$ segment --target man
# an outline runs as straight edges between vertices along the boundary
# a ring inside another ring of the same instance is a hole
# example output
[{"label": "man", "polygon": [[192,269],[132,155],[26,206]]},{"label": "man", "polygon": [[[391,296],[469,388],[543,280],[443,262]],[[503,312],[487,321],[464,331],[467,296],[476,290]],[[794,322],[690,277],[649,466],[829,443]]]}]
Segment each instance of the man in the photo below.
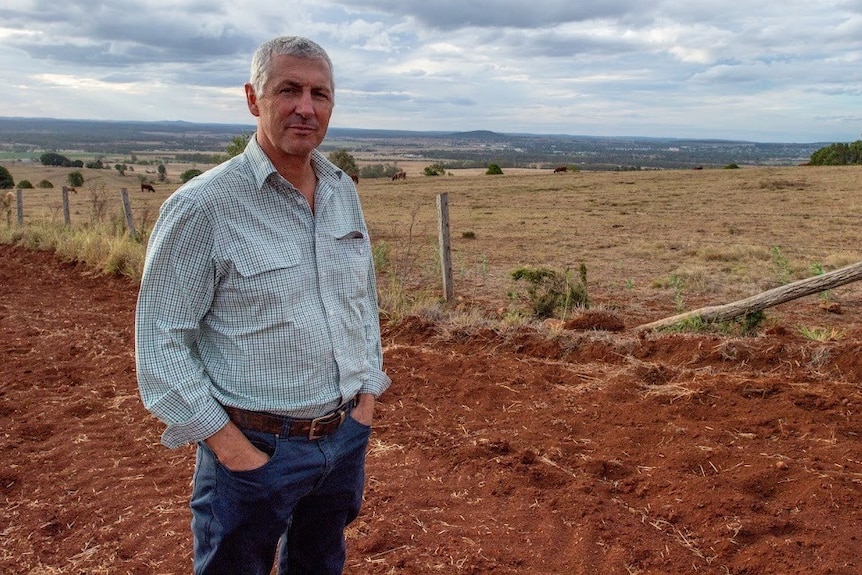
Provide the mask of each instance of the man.
[{"label": "man", "polygon": [[302,37],[284,37],[264,43],[255,54],[245,91],[248,108],[257,119],[257,131],[243,153],[188,182],[165,201],[150,239],[136,315],[136,351],[139,386],[144,405],[167,425],[161,441],[170,448],[194,441],[198,446],[191,503],[195,574],[269,574],[280,542],[279,572],[292,575],[341,573],[345,559],[344,528],[358,515],[364,483],[364,461],[376,399],[391,383],[383,371],[375,279],[369,237],[353,181],[315,149],[324,139],[335,102],[331,60],[320,46]]}]

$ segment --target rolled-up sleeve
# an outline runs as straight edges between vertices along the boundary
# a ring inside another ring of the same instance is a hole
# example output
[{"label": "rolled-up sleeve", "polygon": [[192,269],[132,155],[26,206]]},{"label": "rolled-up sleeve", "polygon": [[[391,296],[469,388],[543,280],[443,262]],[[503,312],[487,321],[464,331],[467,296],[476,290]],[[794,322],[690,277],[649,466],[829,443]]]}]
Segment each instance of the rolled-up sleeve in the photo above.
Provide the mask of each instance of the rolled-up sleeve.
[{"label": "rolled-up sleeve", "polygon": [[210,380],[201,360],[198,346],[201,320],[210,308],[214,294],[216,275],[213,259],[213,226],[193,197],[177,194],[168,199],[163,206],[149,241],[136,312],[135,340],[137,376],[140,394],[145,407],[168,426],[162,436],[162,444],[172,448],[209,437],[227,424],[228,419],[223,407],[212,397]]}]

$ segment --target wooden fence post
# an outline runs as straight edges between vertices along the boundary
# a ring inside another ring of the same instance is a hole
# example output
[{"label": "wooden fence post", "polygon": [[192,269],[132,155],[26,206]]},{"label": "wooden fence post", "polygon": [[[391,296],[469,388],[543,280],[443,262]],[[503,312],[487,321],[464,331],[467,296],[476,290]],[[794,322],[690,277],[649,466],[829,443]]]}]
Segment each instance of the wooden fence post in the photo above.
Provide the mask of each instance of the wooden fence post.
[{"label": "wooden fence post", "polygon": [[137,238],[137,234],[135,229],[132,212],[127,190],[126,188],[122,188],[120,192],[128,231],[132,237]]},{"label": "wooden fence post", "polygon": [[62,186],[62,199],[63,205],[64,223],[68,228],[71,224],[70,220],[69,199],[69,191],[67,186]]},{"label": "wooden fence post", "polygon": [[446,301],[451,301],[454,296],[454,289],[453,285],[449,221],[448,202],[448,193],[442,193],[437,196],[437,201],[439,232],[439,243],[441,267],[444,297]]},{"label": "wooden fence post", "polygon": [[17,208],[17,221],[19,226],[23,226],[24,215],[23,206],[23,191],[21,188],[17,188],[16,192]]}]

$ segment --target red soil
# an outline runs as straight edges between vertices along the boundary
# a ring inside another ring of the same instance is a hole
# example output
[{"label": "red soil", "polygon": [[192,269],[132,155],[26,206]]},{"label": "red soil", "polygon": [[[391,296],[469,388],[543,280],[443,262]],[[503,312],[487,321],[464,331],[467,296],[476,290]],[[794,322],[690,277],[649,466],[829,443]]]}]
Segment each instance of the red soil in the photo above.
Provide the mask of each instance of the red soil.
[{"label": "red soil", "polygon": [[[380,403],[369,457],[365,511],[349,531],[348,574],[490,573],[501,574],[857,574],[862,572],[862,408],[859,303],[843,302],[843,338],[825,344],[804,339],[796,330],[778,325],[753,338],[725,338],[708,335],[635,335],[623,328],[626,318],[609,317],[608,330],[595,331],[597,318],[556,331],[526,329],[503,335],[487,330],[448,330],[415,319],[384,327],[385,365],[394,383]],[[189,493],[194,448],[169,451],[158,444],[161,425],[142,408],[135,383],[132,332],[136,285],[115,277],[96,277],[49,254],[0,245],[0,456],[0,496],[4,503],[0,528],[0,573],[146,574],[190,572]],[[809,302],[798,304],[795,317],[817,321],[824,312]]]}]

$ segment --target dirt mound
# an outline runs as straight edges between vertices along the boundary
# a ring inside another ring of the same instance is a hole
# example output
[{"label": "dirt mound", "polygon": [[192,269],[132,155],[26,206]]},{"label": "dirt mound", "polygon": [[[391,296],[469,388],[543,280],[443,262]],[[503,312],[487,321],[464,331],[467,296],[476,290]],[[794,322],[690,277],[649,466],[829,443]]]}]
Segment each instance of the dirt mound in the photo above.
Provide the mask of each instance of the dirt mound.
[{"label": "dirt mound", "polygon": [[[368,458],[368,486],[363,514],[349,530],[348,573],[670,574],[855,573],[861,572],[862,484],[860,327],[850,321],[840,341],[816,342],[780,325],[755,338],[724,338],[712,335],[637,335],[610,328],[625,318],[594,316],[563,330],[525,329],[498,333],[489,329],[445,329],[417,318],[384,327],[385,365],[394,382],[381,403]],[[0,573],[189,573],[191,547],[187,501],[194,457],[193,447],[169,451],[157,444],[161,427],[141,406],[135,385],[132,330],[136,286],[121,279],[95,276],[45,254],[0,245],[0,413],[5,425],[0,440],[0,495],[4,500]]]}]

